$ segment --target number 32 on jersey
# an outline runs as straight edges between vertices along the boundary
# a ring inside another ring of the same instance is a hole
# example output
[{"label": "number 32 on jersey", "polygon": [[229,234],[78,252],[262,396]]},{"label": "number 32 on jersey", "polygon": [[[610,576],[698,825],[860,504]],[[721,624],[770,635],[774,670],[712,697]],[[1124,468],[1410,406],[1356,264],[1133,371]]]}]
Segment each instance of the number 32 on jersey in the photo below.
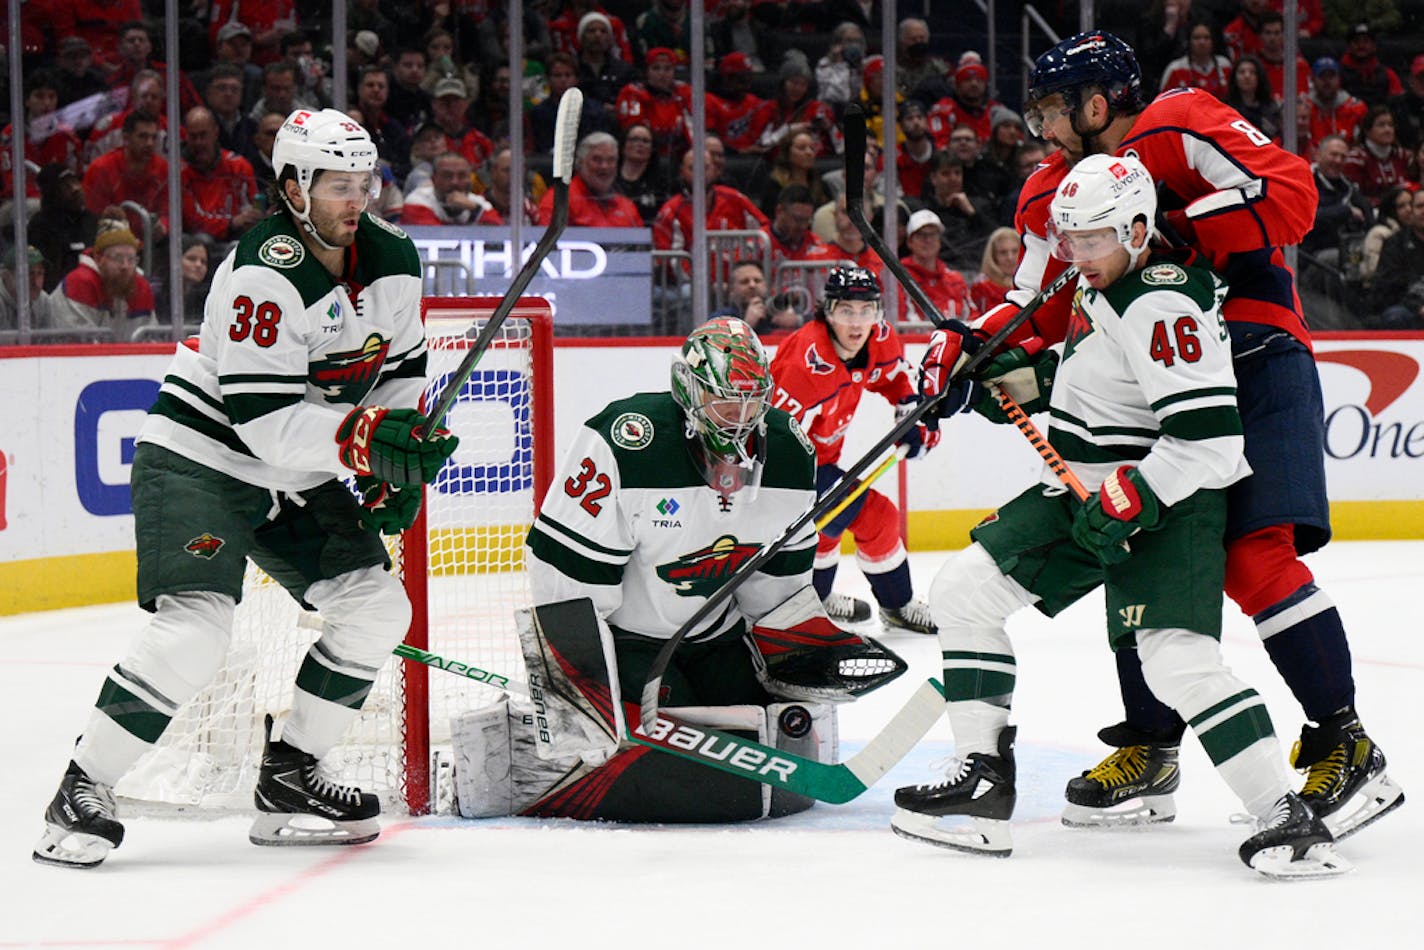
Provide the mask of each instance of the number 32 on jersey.
[{"label": "number 32 on jersey", "polygon": [[602,500],[611,493],[611,480],[607,474],[598,472],[594,462],[590,458],[586,457],[581,461],[579,471],[564,482],[564,491],[570,498],[579,499],[580,506],[593,517],[597,517],[603,510]]}]

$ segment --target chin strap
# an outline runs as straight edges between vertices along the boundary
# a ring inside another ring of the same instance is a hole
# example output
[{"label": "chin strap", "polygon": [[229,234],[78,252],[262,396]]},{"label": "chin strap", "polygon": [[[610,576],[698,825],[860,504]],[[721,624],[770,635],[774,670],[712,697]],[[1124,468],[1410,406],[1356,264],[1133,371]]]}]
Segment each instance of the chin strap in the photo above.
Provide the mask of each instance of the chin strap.
[{"label": "chin strap", "polygon": [[303,212],[298,212],[284,192],[282,198],[292,215],[304,231],[324,249],[333,251],[341,249],[337,246],[330,244],[321,237],[318,230],[310,221],[311,198],[307,189],[303,187],[302,192],[307,209]]}]

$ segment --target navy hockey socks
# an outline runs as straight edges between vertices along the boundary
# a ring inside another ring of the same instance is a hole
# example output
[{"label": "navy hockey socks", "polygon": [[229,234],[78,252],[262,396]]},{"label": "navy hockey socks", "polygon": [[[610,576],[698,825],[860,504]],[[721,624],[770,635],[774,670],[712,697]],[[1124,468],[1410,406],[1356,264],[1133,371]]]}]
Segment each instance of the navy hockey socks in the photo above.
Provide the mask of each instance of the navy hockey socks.
[{"label": "navy hockey socks", "polygon": [[1307,719],[1319,723],[1346,706],[1353,706],[1355,695],[1349,646],[1339,613],[1329,596],[1311,583],[1252,618],[1270,657],[1285,682],[1301,705]]}]

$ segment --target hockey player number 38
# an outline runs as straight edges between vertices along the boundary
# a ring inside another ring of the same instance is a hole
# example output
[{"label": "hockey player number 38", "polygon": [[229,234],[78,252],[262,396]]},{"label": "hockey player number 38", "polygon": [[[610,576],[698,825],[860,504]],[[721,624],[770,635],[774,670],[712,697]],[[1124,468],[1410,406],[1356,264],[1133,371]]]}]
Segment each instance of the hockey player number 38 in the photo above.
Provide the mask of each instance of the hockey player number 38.
[{"label": "hockey player number 38", "polygon": [[229,330],[230,339],[236,342],[241,342],[250,336],[256,345],[263,348],[271,347],[277,340],[277,326],[282,316],[280,308],[270,300],[258,305],[248,296],[242,295],[234,299],[235,319]]},{"label": "hockey player number 38", "polygon": [[[602,511],[601,500],[611,493],[611,481],[606,474],[597,472],[595,465],[590,458],[585,457],[580,464],[580,470],[576,475],[566,479],[564,488],[567,495],[572,498],[583,496],[579,505],[592,516],[597,517]],[[589,492],[590,483],[594,483],[598,486]]]}]

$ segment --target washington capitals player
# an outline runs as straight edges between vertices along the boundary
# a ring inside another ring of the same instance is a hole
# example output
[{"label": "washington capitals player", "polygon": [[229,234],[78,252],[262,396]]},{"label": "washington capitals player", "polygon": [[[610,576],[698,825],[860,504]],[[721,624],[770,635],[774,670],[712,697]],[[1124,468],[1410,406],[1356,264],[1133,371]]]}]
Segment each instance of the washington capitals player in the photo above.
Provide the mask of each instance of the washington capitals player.
[{"label": "washington capitals player", "polygon": [[[1165,236],[1203,252],[1230,285],[1222,310],[1230,332],[1247,458],[1255,474],[1228,489],[1226,594],[1254,619],[1268,653],[1310,720],[1303,728],[1292,762],[1306,774],[1302,794],[1338,837],[1345,837],[1403,802],[1403,792],[1385,774],[1385,759],[1356,714],[1350,653],[1340,615],[1299,557],[1323,546],[1331,536],[1323,463],[1323,408],[1309,333],[1280,246],[1297,243],[1312,226],[1316,196],[1307,164],[1278,147],[1233,110],[1199,90],[1174,88],[1143,107],[1140,96],[1140,72],[1131,48],[1110,33],[1096,31],[1069,37],[1039,58],[1032,75],[1028,115],[1035,130],[1059,148],[1025,183],[1016,217],[1024,248],[1010,303],[984,317],[978,330],[989,333],[1067,265],[1047,254],[1048,204],[1069,169],[1087,153],[1138,156],[1157,182]],[[1064,823],[1085,825],[1172,820],[1182,721],[1147,688],[1137,652],[1129,647],[1115,652],[1127,718],[1098,735],[1119,750],[1068,785]],[[1011,344],[1036,335],[1051,343],[1063,339],[1069,299],[1062,293],[1039,310]],[[926,360],[926,385],[934,392],[960,357],[960,337],[939,333]]]},{"label": "washington capitals player", "polygon": [[[257,563],[299,600],[321,610],[326,626],[297,672],[292,709],[275,731],[270,723],[255,796],[258,816],[248,836],[257,844],[353,844],[377,837],[378,798],[326,780],[316,765],[347,729],[410,622],[410,606],[378,534],[408,527],[420,507],[420,483],[431,481],[458,442],[446,432],[424,433],[425,420],[415,408],[425,383],[426,349],[420,315],[421,267],[410,238],[364,210],[380,185],[375,148],[364,128],[339,111],[293,111],[277,133],[273,153],[278,211],[245,234],[216,272],[199,336],[178,349],[138,439],[132,467],[139,602],[154,615],[126,656],[110,672],[46,817],[46,831],[33,856],[42,863],[91,868],[122,842],[124,827],[115,819],[112,787],[160,737],[180,707],[212,678],[224,659],[248,558]],[[354,475],[366,499],[362,505],[339,479]]]},{"label": "washington capitals player", "polygon": [[[900,339],[881,311],[879,283],[870,271],[857,267],[838,267],[830,270],[817,317],[781,343],[771,368],[776,384],[775,404],[797,418],[817,449],[817,489],[822,494],[845,476],[839,465],[846,431],[865,391],[877,393],[903,413],[918,402]],[[855,540],[857,560],[879,604],[879,616],[885,627],[927,634],[935,633],[925,602],[913,598],[909,568],[899,526],[899,513],[890,498],[872,488],[860,496],[821,531],[816,557],[815,586],[832,618],[845,623],[869,620],[869,605],[846,595],[832,593],[842,534],[849,529]],[[906,442],[910,458],[938,443],[939,433],[921,425],[912,430]]]},{"label": "washington capitals player", "polygon": [[[1152,178],[1135,158],[1093,154],[1069,172],[1051,203],[1056,255],[1081,269],[1061,359],[1050,391],[1050,439],[1091,494],[1084,503],[1065,491],[1052,470],[972,530],[972,545],[946,563],[935,578],[930,597],[944,655],[947,708],[961,762],[942,782],[898,789],[893,827],[900,835],[961,850],[1006,855],[1012,850],[1007,824],[1015,805],[1014,727],[1008,724],[1016,679],[1015,659],[1004,621],[1029,605],[1052,617],[1102,584],[1113,643],[1136,645],[1150,687],[1191,723],[1207,754],[1258,825],[1238,851],[1243,863],[1274,877],[1327,876],[1350,869],[1334,852],[1330,832],[1295,791],[1262,699],[1224,666],[1219,647],[1228,487],[1248,476],[1227,331],[1220,315],[1221,282],[1210,268],[1149,249],[1156,204]],[[960,830],[940,824],[944,816],[969,816],[975,828]]]}]

